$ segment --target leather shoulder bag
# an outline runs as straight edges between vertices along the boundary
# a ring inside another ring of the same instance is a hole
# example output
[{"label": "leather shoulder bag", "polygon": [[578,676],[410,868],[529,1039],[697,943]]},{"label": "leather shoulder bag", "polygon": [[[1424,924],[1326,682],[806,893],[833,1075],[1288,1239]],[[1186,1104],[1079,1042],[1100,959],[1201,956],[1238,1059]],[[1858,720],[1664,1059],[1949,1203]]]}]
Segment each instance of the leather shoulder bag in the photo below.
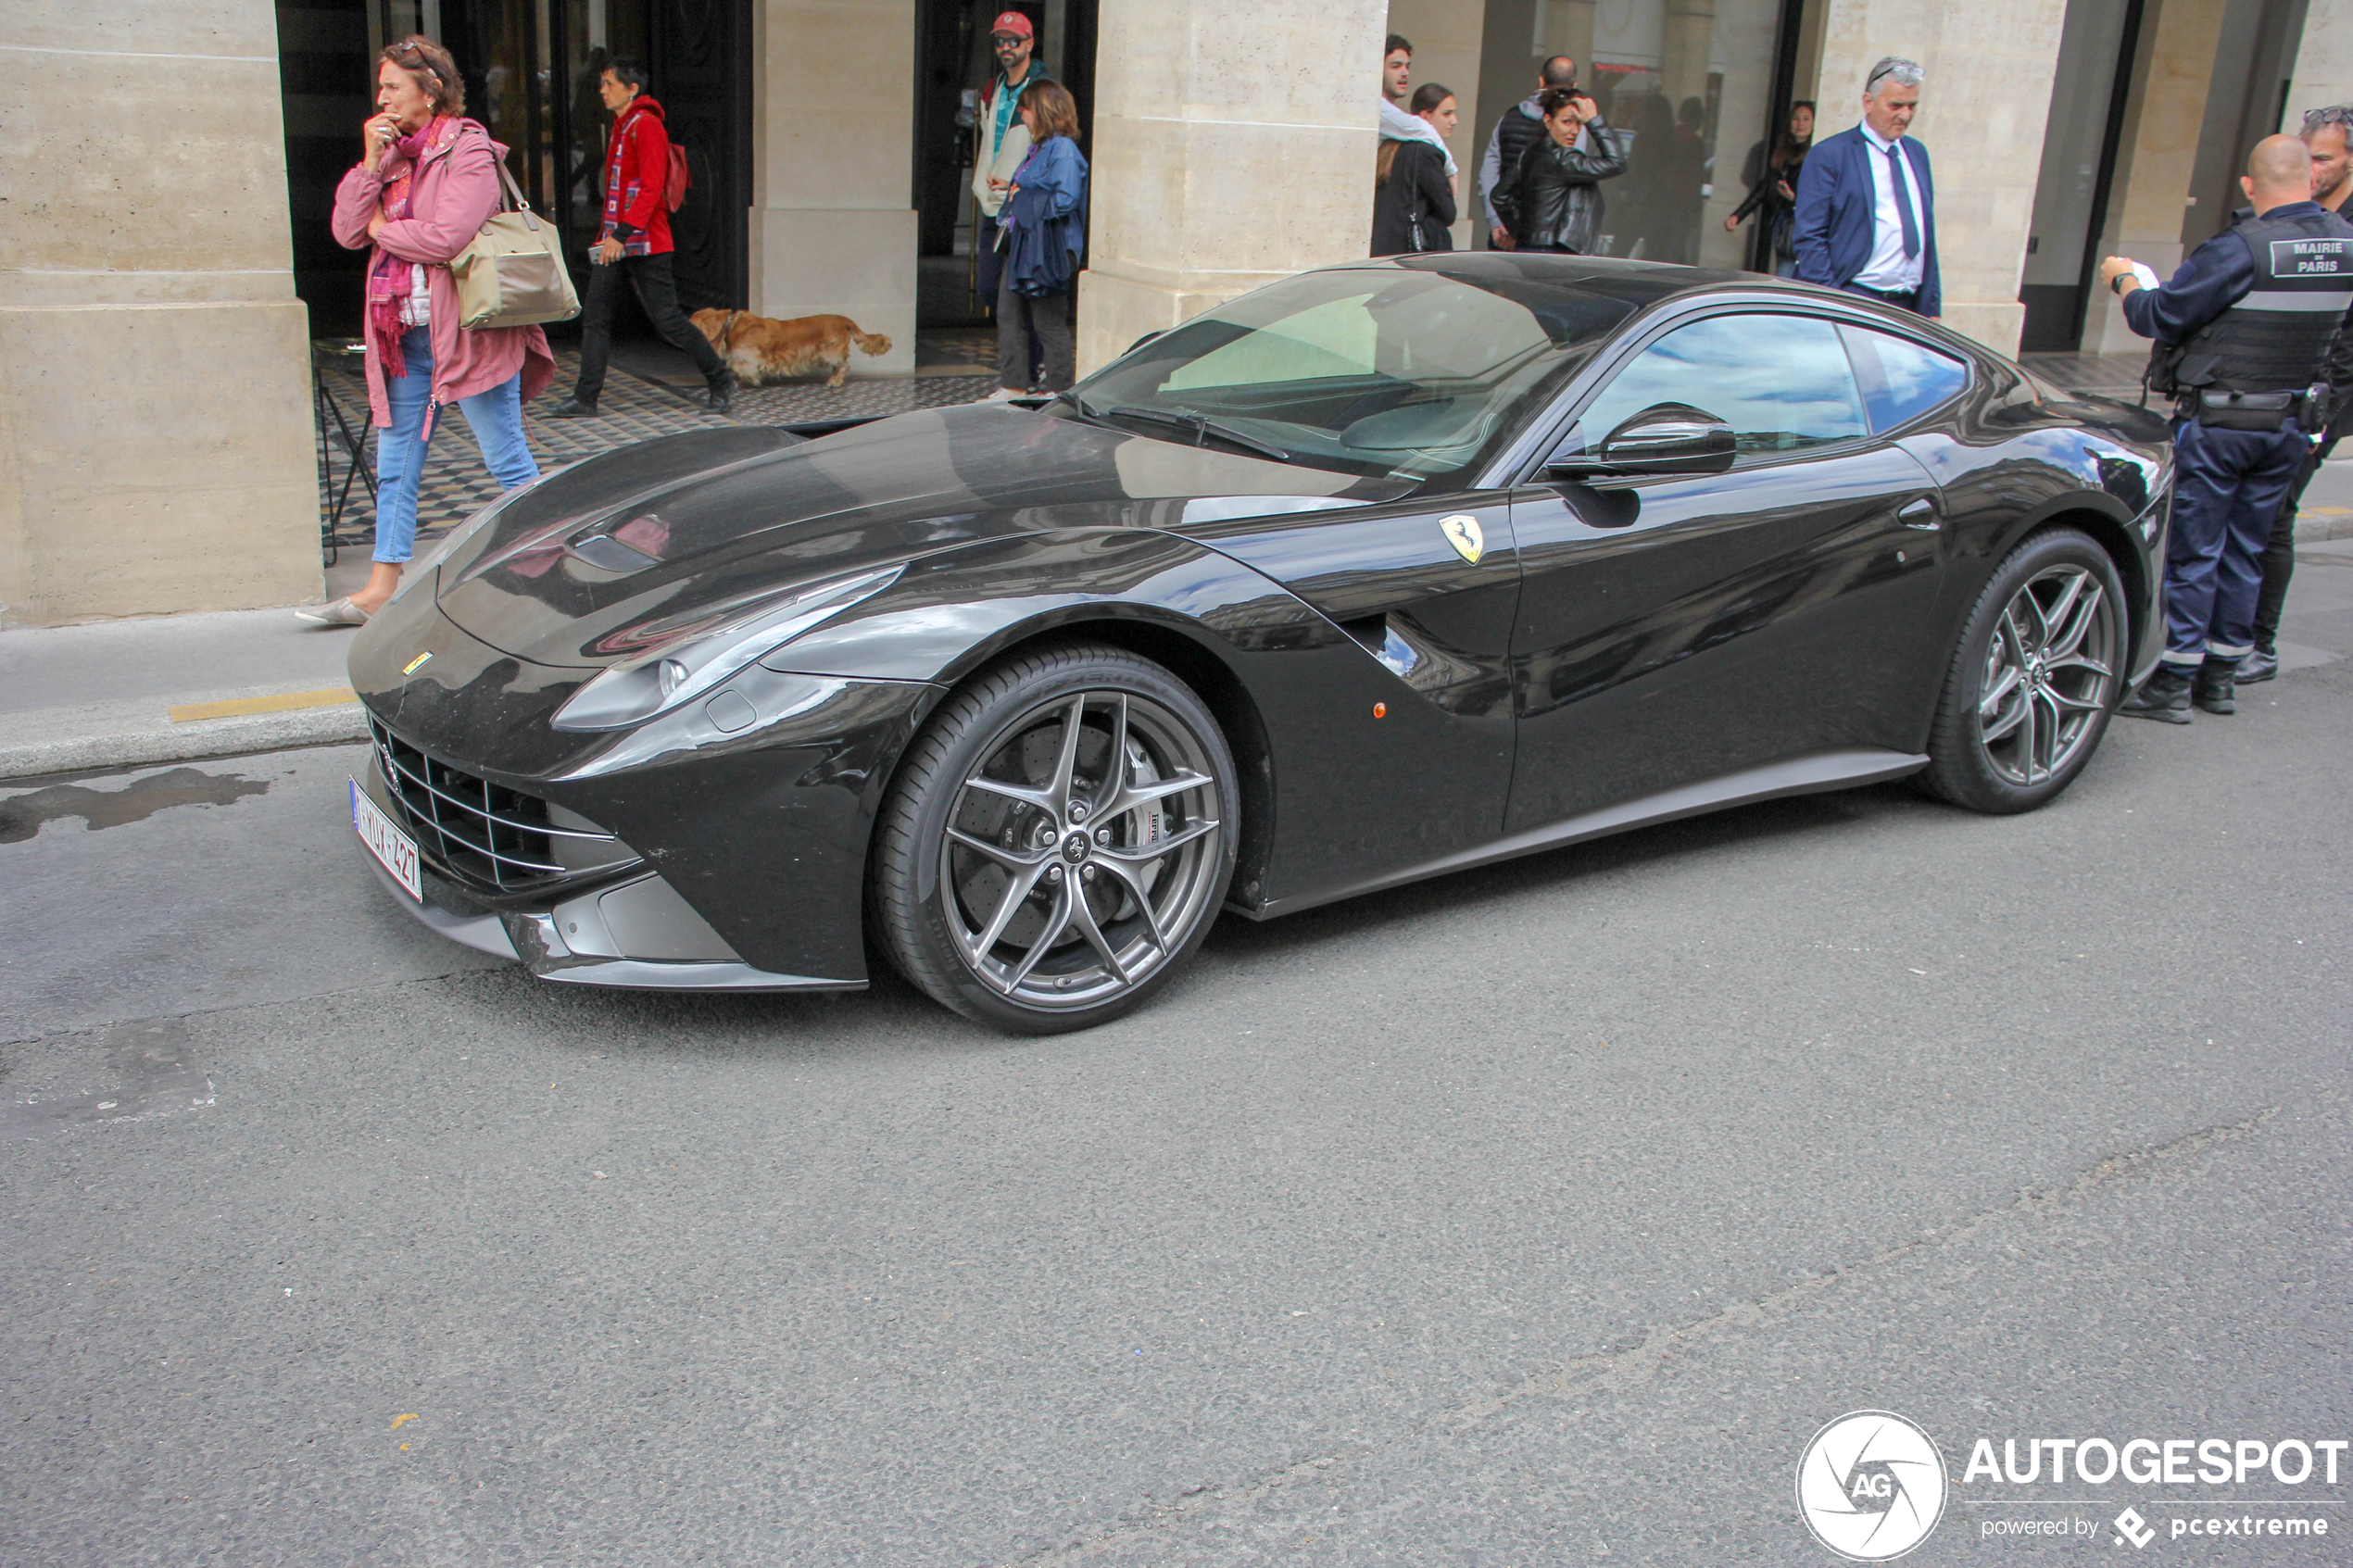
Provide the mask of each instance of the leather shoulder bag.
[{"label": "leather shoulder bag", "polygon": [[467,329],[481,330],[535,325],[571,320],[580,315],[580,301],[563,258],[555,225],[541,220],[533,211],[502,159],[497,167],[505,196],[513,206],[493,214],[464,250],[449,263],[459,299],[460,324]]}]

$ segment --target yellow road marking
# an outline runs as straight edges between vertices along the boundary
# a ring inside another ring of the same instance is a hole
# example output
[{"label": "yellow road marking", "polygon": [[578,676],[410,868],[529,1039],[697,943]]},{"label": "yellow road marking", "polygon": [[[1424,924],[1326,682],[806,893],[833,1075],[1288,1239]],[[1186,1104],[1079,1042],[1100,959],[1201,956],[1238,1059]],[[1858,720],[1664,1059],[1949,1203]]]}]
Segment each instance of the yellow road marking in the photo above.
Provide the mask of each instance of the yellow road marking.
[{"label": "yellow road marking", "polygon": [[213,719],[348,704],[357,700],[355,691],[347,686],[315,691],[182,705],[167,709],[172,722],[185,722]]},{"label": "yellow road marking", "polygon": [[2299,515],[2327,516],[2339,516],[2353,515],[2353,508],[2329,506],[2302,507]]}]

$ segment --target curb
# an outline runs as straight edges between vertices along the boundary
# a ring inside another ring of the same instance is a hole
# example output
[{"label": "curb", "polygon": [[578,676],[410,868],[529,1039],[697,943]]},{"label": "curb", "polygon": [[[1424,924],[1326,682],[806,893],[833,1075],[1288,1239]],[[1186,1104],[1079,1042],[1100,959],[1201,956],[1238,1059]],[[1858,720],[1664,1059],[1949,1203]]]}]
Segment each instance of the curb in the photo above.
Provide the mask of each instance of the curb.
[{"label": "curb", "polygon": [[366,738],[364,709],[355,702],[333,707],[212,720],[160,730],[83,737],[0,748],[0,781],[213,759],[305,746],[361,742]]},{"label": "curb", "polygon": [[2353,538],[2353,515],[2336,516],[2319,516],[2309,513],[2300,513],[2296,525],[2296,536],[2298,541],[2314,543]]}]

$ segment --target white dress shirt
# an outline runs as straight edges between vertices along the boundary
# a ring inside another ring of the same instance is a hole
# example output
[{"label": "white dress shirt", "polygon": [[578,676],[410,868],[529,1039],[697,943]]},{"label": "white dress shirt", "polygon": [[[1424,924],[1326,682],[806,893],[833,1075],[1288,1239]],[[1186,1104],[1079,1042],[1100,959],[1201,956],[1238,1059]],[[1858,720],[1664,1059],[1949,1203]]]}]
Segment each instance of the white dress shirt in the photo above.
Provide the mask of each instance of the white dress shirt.
[{"label": "white dress shirt", "polygon": [[1871,172],[1875,195],[1873,245],[1864,269],[1852,280],[1857,285],[1888,293],[1904,294],[1915,292],[1921,286],[1929,237],[1929,213],[1908,156],[1900,153],[1896,159],[1911,206],[1919,240],[1919,255],[1908,257],[1905,255],[1901,216],[1893,182],[1888,150],[1899,144],[1881,139],[1867,123],[1858,128],[1870,152]]}]

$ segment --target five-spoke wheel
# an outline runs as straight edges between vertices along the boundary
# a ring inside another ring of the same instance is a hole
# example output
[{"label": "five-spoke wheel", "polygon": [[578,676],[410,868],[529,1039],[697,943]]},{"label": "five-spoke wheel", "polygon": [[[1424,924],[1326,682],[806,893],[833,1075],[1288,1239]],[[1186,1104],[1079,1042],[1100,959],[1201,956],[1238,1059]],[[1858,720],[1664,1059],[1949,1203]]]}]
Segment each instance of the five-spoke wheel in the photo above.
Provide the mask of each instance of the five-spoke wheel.
[{"label": "five-spoke wheel", "polygon": [[1028,653],[984,674],[957,694],[919,736],[886,808],[874,875],[875,921],[897,964],[917,986],[968,1015],[1029,1031],[1090,1026],[1126,1010],[1167,980],[1205,933],[1222,901],[1234,861],[1233,767],[1220,730],[1196,696],[1164,670],[1123,650],[1084,646]]},{"label": "five-spoke wheel", "polygon": [[2015,812],[2039,806],[2066,787],[2095,750],[2117,699],[2128,656],[2122,591],[2114,563],[2095,540],[2072,528],[2056,528],[2031,536],[1996,568],[1961,634],[1930,740],[1931,766],[1921,780],[1931,791],[1957,804],[1986,811]]}]

